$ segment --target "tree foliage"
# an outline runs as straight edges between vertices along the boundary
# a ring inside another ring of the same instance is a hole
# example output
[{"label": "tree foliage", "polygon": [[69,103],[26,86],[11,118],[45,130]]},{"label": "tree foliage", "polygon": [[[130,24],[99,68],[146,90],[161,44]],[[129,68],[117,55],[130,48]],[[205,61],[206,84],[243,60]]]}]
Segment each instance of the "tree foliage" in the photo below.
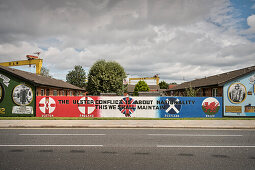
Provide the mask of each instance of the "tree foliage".
[{"label": "tree foliage", "polygon": [[168,89],[169,84],[164,81],[162,81],[159,83],[160,89]]},{"label": "tree foliage", "polygon": [[138,92],[141,91],[149,91],[150,90],[148,84],[144,81],[139,81],[135,86],[134,91],[134,95],[137,96],[138,96]]},{"label": "tree foliage", "polygon": [[45,67],[41,67],[41,70],[40,75],[42,76],[51,78],[50,74],[49,73],[49,69]]},{"label": "tree foliage", "polygon": [[66,78],[67,82],[73,85],[77,86],[81,88],[85,88],[86,84],[86,73],[84,69],[83,70],[82,66],[78,65],[76,65],[72,71],[68,71],[70,72],[66,75]]},{"label": "tree foliage", "polygon": [[88,83],[87,90],[90,95],[99,95],[102,93],[115,93],[118,95],[122,95],[124,91],[123,79],[126,78],[126,74],[124,69],[119,63],[112,61],[106,62],[108,61],[103,60],[99,60],[92,66],[89,72],[88,79]]},{"label": "tree foliage", "polygon": [[198,92],[200,89],[196,89],[190,86],[190,87],[185,89],[185,93],[187,97],[196,97]]}]

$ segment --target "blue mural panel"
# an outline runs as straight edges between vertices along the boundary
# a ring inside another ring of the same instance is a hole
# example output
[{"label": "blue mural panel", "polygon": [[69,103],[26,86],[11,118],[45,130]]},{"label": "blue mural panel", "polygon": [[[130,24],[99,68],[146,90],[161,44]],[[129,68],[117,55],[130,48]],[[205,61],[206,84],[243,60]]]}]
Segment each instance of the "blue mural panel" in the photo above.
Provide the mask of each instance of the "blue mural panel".
[{"label": "blue mural panel", "polygon": [[206,118],[204,117],[213,118],[218,118],[222,117],[222,98],[220,97],[162,97],[158,98],[157,103],[162,109],[158,110],[158,117],[161,118],[186,118],[199,117]]},{"label": "blue mural panel", "polygon": [[230,82],[225,84],[223,88],[224,94],[224,116],[255,116],[255,72],[253,72],[249,74],[234,80]]}]

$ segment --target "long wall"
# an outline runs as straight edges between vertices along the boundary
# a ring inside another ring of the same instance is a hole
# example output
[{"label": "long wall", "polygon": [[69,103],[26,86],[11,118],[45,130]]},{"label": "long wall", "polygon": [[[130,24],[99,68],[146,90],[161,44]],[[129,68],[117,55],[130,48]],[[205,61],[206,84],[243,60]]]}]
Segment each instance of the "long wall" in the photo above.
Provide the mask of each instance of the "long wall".
[{"label": "long wall", "polygon": [[106,96],[88,96],[84,97],[56,96],[52,96],[48,97],[42,96],[37,96],[36,101],[36,116],[39,117],[134,117],[157,118],[173,118],[196,117],[210,117],[208,118],[222,117],[222,98],[220,97],[212,98],[214,97],[128,97],[120,96],[116,97]]}]

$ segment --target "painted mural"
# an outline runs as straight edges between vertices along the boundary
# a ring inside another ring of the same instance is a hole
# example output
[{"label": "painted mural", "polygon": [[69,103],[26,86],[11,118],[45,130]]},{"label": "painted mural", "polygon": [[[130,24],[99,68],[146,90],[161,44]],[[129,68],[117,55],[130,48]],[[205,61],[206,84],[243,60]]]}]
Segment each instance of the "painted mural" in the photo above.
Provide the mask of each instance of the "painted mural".
[{"label": "painted mural", "polygon": [[34,116],[35,110],[35,102],[34,98],[35,92],[35,88],[30,84],[11,75],[2,73],[1,75],[0,73],[0,116]]},{"label": "painted mural", "polygon": [[255,116],[255,72],[254,72],[228,83],[224,85],[224,116]]},{"label": "painted mural", "polygon": [[84,97],[80,96],[73,97],[65,96],[36,96],[36,116],[39,117],[134,117],[157,118],[173,118],[196,117],[222,117],[222,98],[218,97],[215,98],[211,97],[126,97],[120,96],[116,97],[98,96],[88,96]]}]

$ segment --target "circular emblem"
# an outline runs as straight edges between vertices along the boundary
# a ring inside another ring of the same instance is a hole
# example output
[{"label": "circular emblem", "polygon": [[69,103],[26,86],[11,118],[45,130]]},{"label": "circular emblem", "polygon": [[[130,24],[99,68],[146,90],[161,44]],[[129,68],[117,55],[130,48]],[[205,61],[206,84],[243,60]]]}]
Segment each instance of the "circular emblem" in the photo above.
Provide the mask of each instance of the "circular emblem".
[{"label": "circular emblem", "polygon": [[228,96],[229,100],[233,103],[237,103],[235,104],[241,103],[246,99],[247,93],[246,88],[243,84],[239,83],[234,83],[230,85],[228,89]]},{"label": "circular emblem", "polygon": [[203,110],[205,114],[210,115],[215,115],[217,112],[218,114],[218,112],[220,108],[220,104],[218,100],[212,97],[208,97],[210,98],[206,98],[202,103],[202,110]]},{"label": "circular emblem", "polygon": [[[83,114],[91,114],[95,109],[95,104],[94,100],[90,97],[82,97],[79,101],[78,107],[79,111]],[[94,101],[90,103],[87,102],[90,101]],[[85,103],[82,101],[86,101]]]},{"label": "circular emblem", "polygon": [[178,98],[170,97],[171,98],[167,98],[165,101],[165,105],[164,103],[165,108],[168,108],[164,111],[167,113],[172,114],[178,114],[180,111],[182,106],[183,105],[179,104],[179,100]]},{"label": "circular emblem", "polygon": [[39,108],[41,111],[42,112],[45,114],[50,114],[55,110],[56,106],[56,102],[50,97],[45,97],[41,99],[39,103]]},{"label": "circular emblem", "polygon": [[31,87],[28,86],[24,84],[19,84],[21,85],[17,85],[13,90],[12,96],[14,103],[16,103],[18,105],[28,105],[32,102],[33,98],[33,92],[31,88]]},{"label": "circular emblem", "polygon": [[121,112],[121,113],[125,115],[125,117],[131,117],[131,114],[135,112],[136,108],[136,104],[134,104],[134,102],[135,100],[130,97],[125,97],[124,99],[123,97],[119,103],[118,107]]}]

